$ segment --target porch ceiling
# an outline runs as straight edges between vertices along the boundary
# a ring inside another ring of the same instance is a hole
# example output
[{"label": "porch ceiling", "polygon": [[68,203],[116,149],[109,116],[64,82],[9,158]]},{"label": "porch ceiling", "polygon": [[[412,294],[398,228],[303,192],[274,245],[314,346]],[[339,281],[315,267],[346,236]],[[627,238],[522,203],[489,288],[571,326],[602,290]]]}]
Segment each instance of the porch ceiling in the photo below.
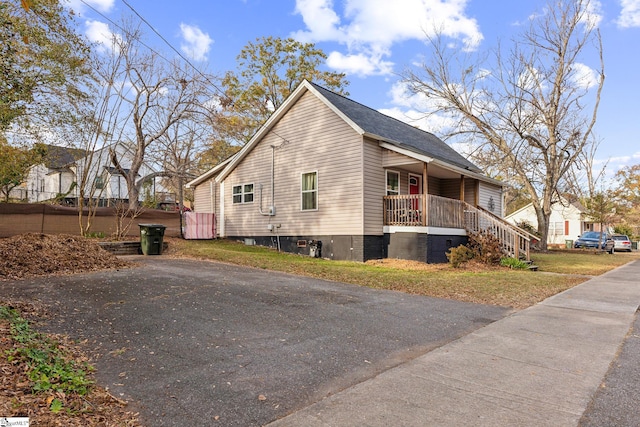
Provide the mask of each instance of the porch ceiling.
[{"label": "porch ceiling", "polygon": [[[383,162],[383,167],[390,168],[401,169],[415,174],[422,175],[424,162],[408,158],[404,159],[391,159]],[[442,179],[455,179],[460,178],[461,174],[449,170],[434,164],[429,163],[428,166],[428,175],[434,177]]]}]

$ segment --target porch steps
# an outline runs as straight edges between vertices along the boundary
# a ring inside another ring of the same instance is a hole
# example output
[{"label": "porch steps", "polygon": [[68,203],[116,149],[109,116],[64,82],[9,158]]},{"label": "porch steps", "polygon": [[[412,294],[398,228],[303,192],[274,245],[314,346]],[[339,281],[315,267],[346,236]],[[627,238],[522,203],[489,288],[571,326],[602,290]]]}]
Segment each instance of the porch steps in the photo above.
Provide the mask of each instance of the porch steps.
[{"label": "porch steps", "polygon": [[538,266],[534,265],[532,260],[526,260],[528,261],[524,261],[528,266],[528,270],[531,271],[536,271],[538,270]]}]

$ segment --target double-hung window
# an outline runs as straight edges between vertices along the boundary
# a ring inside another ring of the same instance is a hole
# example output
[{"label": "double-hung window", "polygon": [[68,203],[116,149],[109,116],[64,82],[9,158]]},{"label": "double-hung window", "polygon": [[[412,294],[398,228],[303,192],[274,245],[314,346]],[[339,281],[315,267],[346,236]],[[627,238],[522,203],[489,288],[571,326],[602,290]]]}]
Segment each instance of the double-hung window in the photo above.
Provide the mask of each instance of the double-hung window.
[{"label": "double-hung window", "polygon": [[94,180],[94,184],[96,189],[104,189],[105,186],[104,179],[102,176],[96,176]]},{"label": "double-hung window", "polygon": [[400,176],[399,172],[390,171],[386,170],[386,195],[389,196],[399,195],[399,190]]},{"label": "double-hung window", "polygon": [[233,203],[236,204],[249,203],[253,202],[254,198],[254,183],[248,184],[242,184],[233,186]]},{"label": "double-hung window", "polygon": [[558,236],[564,234],[564,222],[551,222],[549,229],[550,229],[550,233],[549,234]]},{"label": "double-hung window", "polygon": [[301,210],[318,210],[318,172],[310,172],[302,174],[301,189]]}]

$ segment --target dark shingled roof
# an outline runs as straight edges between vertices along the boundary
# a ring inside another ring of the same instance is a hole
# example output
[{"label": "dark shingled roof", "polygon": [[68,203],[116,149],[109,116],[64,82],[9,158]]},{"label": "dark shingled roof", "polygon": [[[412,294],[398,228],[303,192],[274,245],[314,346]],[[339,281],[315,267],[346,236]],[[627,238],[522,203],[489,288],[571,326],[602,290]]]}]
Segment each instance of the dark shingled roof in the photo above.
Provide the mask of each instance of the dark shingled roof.
[{"label": "dark shingled roof", "polygon": [[46,153],[44,157],[44,163],[47,168],[52,169],[60,169],[65,167],[77,160],[85,156],[85,150],[52,145],[46,145]]},{"label": "dark shingled roof", "polygon": [[425,155],[468,170],[481,173],[480,169],[457,152],[443,141],[434,135],[372,109],[315,84],[311,83],[328,101],[358,126],[367,133],[380,137],[383,141],[419,154]]}]

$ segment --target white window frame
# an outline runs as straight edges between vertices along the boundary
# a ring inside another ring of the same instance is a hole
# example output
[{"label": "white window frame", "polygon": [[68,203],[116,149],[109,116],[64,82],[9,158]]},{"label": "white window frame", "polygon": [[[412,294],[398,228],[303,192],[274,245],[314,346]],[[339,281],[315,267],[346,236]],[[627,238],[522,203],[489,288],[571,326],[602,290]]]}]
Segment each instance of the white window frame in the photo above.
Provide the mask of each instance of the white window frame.
[{"label": "white window frame", "polygon": [[[307,212],[314,211],[318,211],[319,207],[319,174],[317,170],[311,171],[301,173],[300,185],[301,202],[301,206],[300,204],[301,211]],[[310,174],[315,174],[315,178],[316,188],[311,190],[304,190],[304,179],[305,175],[309,175]],[[314,202],[315,206],[314,208],[310,208],[304,209],[304,194],[308,194],[310,193],[315,193]]]},{"label": "white window frame", "polygon": [[[400,172],[392,170],[386,170],[385,173],[385,193],[387,196],[400,195],[401,179],[401,177]],[[389,173],[397,175],[398,181],[397,179],[398,185],[397,193],[396,191],[394,194],[394,190],[390,190],[389,187]]]},{"label": "white window frame", "polygon": [[564,235],[565,227],[565,222],[563,221],[552,221],[550,225],[550,234],[555,236],[559,236]]},{"label": "white window frame", "polygon": [[101,190],[105,189],[106,185],[105,181],[104,176],[100,175],[97,175],[94,179],[94,187],[99,190]]},{"label": "white window frame", "polygon": [[[246,204],[253,203],[255,199],[255,187],[254,183],[241,183],[243,184],[232,185],[232,204]],[[252,191],[246,191],[246,186],[251,186]],[[240,192],[236,194],[236,188],[240,188]],[[251,200],[248,201],[247,199],[250,194]],[[239,201],[236,201],[236,197],[239,197]]]}]

